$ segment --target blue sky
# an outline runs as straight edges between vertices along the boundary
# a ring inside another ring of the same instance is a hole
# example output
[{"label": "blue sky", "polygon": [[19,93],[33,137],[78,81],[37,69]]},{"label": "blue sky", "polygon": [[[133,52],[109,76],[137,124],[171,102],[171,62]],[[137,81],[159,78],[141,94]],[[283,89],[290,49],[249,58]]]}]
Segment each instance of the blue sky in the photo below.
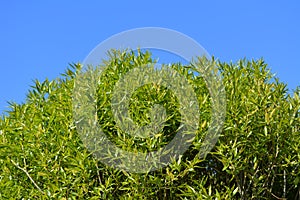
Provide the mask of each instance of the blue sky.
[{"label": "blue sky", "polygon": [[222,61],[236,61],[243,58],[256,59],[263,57],[271,69],[283,82],[287,83],[290,90],[295,89],[300,83],[300,65],[299,61],[300,55],[300,1],[259,1],[255,0],[247,1],[115,1],[72,1],[68,0],[60,1],[12,1],[1,1],[0,6],[0,54],[1,62],[0,85],[0,113],[8,109],[7,101],[24,102],[26,94],[35,79],[43,80],[47,77],[53,79],[59,76],[67,68],[69,63],[79,62],[83,61],[90,51],[102,41],[115,34],[130,29],[142,27],[162,27],[176,30],[190,36],[203,46],[209,53]]}]

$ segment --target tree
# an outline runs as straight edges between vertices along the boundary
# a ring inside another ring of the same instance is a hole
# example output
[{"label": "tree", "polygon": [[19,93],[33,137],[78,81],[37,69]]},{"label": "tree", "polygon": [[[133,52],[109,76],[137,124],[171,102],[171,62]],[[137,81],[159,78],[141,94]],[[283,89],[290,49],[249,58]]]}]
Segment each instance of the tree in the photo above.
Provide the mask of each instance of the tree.
[{"label": "tree", "polygon": [[[0,195],[1,199],[17,198],[36,199],[136,199],[140,198],[155,199],[298,199],[300,192],[300,114],[300,88],[296,89],[293,94],[289,94],[285,85],[272,75],[263,60],[252,61],[242,60],[235,64],[213,61],[220,71],[226,90],[227,109],[224,127],[216,145],[203,160],[196,155],[201,147],[199,142],[210,125],[211,114],[210,109],[212,100],[204,79],[191,73],[194,68],[190,66],[183,66],[179,62],[170,66],[188,79],[197,95],[201,116],[199,120],[200,125],[195,139],[188,151],[165,167],[159,170],[143,174],[129,173],[123,170],[114,169],[99,162],[83,144],[77,132],[72,113],[72,91],[75,77],[83,66],[75,64],[64,73],[62,77],[52,81],[46,80],[40,84],[38,80],[28,94],[26,103],[20,105],[12,103],[10,111],[0,119]],[[156,103],[164,105],[168,116],[167,125],[159,136],[152,138],[139,139],[133,138],[119,130],[112,117],[110,102],[111,96],[109,92],[122,74],[138,66],[155,62],[149,52],[111,51],[109,60],[105,61],[106,69],[101,77],[101,83],[98,89],[98,122],[115,144],[127,150],[148,151],[159,148],[171,140],[180,123],[180,115],[178,101],[172,92],[160,85],[148,84],[138,89],[131,98],[130,110],[133,119],[136,123],[145,125],[151,121],[149,117],[149,107]]]}]

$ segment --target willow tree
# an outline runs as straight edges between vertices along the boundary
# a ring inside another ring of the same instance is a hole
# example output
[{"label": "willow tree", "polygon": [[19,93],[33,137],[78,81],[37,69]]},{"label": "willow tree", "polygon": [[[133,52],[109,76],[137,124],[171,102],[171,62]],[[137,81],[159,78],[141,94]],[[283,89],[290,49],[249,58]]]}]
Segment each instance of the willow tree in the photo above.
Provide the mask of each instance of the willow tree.
[{"label": "willow tree", "polygon": [[[25,103],[20,105],[11,102],[11,109],[0,120],[0,199],[136,199],[140,198],[153,199],[298,199],[300,194],[300,114],[299,88],[293,94],[288,93],[287,86],[272,75],[263,60],[252,61],[242,60],[236,63],[224,63],[213,60],[212,63],[216,65],[223,79],[223,83],[226,90],[226,119],[219,140],[211,151],[203,158],[197,156],[201,146],[199,142],[211,124],[211,97],[204,78],[199,74],[193,72],[193,67],[175,63],[170,66],[188,80],[197,96],[200,111],[199,126],[195,140],[185,153],[164,168],[146,173],[132,173],[105,165],[96,158],[83,144],[79,135],[73,118],[72,95],[74,80],[82,66],[78,64],[73,65],[59,78],[52,81],[46,80],[42,82],[37,81],[29,92]],[[126,52],[112,51],[110,59],[103,63],[107,68],[100,78],[98,90],[97,115],[99,123],[108,137],[118,146],[129,151],[151,151],[167,144],[173,137],[180,125],[180,111],[177,97],[164,86],[148,84],[138,89],[131,97],[130,112],[133,120],[138,124],[146,125],[150,123],[149,108],[155,104],[162,104],[166,109],[167,121],[161,133],[156,137],[136,139],[122,132],[112,118],[111,97],[110,92],[122,74],[143,64],[156,63],[149,52],[140,52],[136,54],[131,51]]]}]

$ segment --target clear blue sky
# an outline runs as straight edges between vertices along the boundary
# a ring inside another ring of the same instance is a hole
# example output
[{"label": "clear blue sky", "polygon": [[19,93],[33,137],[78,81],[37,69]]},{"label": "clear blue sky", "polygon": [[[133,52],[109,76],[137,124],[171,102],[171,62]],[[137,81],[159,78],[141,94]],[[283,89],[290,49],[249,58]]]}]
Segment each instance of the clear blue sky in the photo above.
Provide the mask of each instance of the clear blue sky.
[{"label": "clear blue sky", "polygon": [[0,85],[0,113],[8,107],[7,101],[24,102],[26,93],[35,79],[43,80],[47,77],[52,80],[57,77],[68,67],[68,63],[81,62],[93,48],[101,42],[114,34],[130,29],[150,26],[170,28],[181,32],[193,38],[205,48],[209,53],[222,61],[236,61],[241,58],[256,59],[263,57],[273,72],[284,82],[288,84],[289,89],[295,89],[300,83],[300,1],[260,1],[256,0],[246,1],[127,1],[72,1],[68,0],[58,1],[12,1],[1,1],[0,6],[0,54],[1,62]]}]

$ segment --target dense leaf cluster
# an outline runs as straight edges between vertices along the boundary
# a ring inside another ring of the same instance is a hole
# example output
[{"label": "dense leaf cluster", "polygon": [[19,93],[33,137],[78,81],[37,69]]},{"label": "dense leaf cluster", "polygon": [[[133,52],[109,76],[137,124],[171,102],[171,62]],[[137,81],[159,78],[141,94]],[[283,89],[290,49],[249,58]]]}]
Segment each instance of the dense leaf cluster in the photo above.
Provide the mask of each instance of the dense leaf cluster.
[{"label": "dense leaf cluster", "polygon": [[[203,160],[197,156],[204,135],[210,124],[211,118],[211,98],[203,78],[194,74],[191,67],[177,63],[170,66],[184,76],[193,87],[198,99],[200,112],[199,128],[193,144],[185,154],[162,169],[144,174],[135,174],[105,166],[85,148],[77,132],[72,113],[72,91],[75,76],[81,68],[81,64],[74,64],[62,77],[52,81],[46,80],[40,84],[38,80],[28,94],[26,104],[11,104],[11,110],[0,119],[0,199],[296,199],[300,197],[300,89],[296,90],[292,95],[288,93],[285,85],[272,75],[263,60],[251,61],[242,60],[235,64],[230,64],[213,61],[220,71],[226,89],[227,107],[226,119],[222,133],[215,147]],[[111,106],[111,92],[121,75],[138,66],[155,62],[149,52],[128,52],[111,51],[109,60],[104,62],[106,69],[100,78],[98,92],[98,121],[109,138],[122,149],[130,151],[151,151],[166,145],[173,137],[180,124],[180,116],[178,100],[174,94],[165,87],[154,84],[144,85],[133,94],[130,105],[131,118],[141,126],[150,123],[151,119],[149,108],[155,104],[163,105],[167,112],[166,125],[159,135],[149,138],[135,138],[121,131],[113,120]]]}]

